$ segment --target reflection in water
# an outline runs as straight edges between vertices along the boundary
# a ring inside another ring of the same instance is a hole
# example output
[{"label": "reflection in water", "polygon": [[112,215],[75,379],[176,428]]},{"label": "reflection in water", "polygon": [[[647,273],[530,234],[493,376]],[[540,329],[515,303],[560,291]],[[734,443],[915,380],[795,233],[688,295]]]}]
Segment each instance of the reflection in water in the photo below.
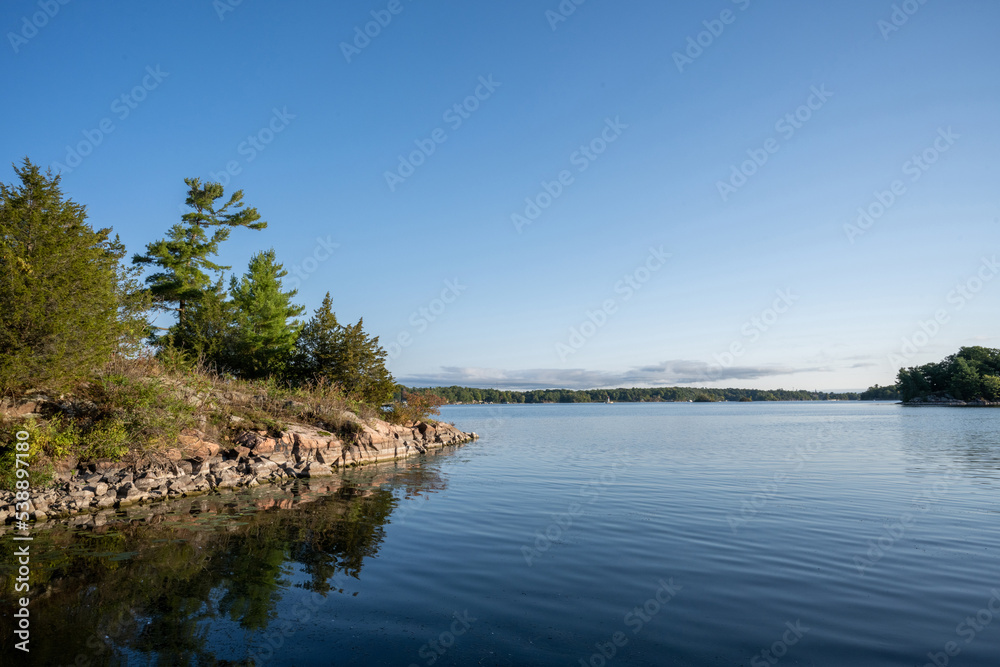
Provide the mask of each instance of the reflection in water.
[{"label": "reflection in water", "polygon": [[[80,517],[51,529],[36,531],[32,546],[31,663],[18,651],[13,663],[10,642],[2,648],[3,664],[74,665],[154,664],[167,665],[215,665],[254,664],[252,657],[271,652],[259,633],[277,618],[276,606],[289,589],[300,588],[310,594],[300,613],[308,613],[340,594],[351,593],[333,583],[359,577],[365,560],[377,556],[389,517],[398,502],[381,484],[399,485],[410,497],[441,489],[445,485],[432,469],[406,464],[350,472],[343,478],[189,499],[130,510],[127,514]],[[3,597],[14,599],[13,542],[5,538],[0,549]],[[244,637],[246,647],[229,646],[226,654],[249,656],[240,663],[217,659],[214,635],[221,631],[227,638]],[[13,637],[9,611],[0,620],[0,636]]]}]

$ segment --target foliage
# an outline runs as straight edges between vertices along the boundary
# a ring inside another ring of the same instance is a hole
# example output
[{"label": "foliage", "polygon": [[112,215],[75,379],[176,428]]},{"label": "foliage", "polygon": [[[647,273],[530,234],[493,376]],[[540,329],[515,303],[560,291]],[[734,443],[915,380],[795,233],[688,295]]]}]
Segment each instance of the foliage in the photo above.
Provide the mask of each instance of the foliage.
[{"label": "foliage", "polygon": [[429,417],[440,415],[440,407],[448,402],[445,398],[429,392],[418,393],[408,392],[405,388],[399,387],[399,394],[400,400],[394,401],[390,410],[386,412],[385,418],[392,423],[399,424],[406,424],[421,421],[427,421]]},{"label": "foliage", "polygon": [[876,384],[860,394],[860,400],[900,400],[901,396],[900,390],[897,385],[893,385],[882,387]]},{"label": "foliage", "polygon": [[290,324],[288,320],[302,314],[305,308],[291,304],[291,299],[298,293],[294,290],[283,292],[281,279],[288,274],[276,260],[274,249],[255,254],[249,264],[248,271],[241,280],[232,279],[230,290],[237,320],[233,332],[235,356],[229,365],[244,378],[261,378],[277,376],[284,373],[293,353],[301,325],[296,322]]},{"label": "foliage", "polygon": [[33,418],[23,418],[4,422],[0,426],[0,489],[14,490],[16,478],[16,445],[18,441],[15,435],[20,431],[27,432],[28,457],[22,460],[28,463],[29,475],[28,479],[32,487],[44,486],[51,478],[52,466],[48,462],[62,457],[70,453],[77,438],[77,434],[73,426],[58,418],[47,421],[40,421]]},{"label": "foliage", "polygon": [[61,177],[43,173],[26,158],[22,168],[14,168],[21,182],[20,186],[0,184],[0,304],[0,391],[12,393],[30,388],[64,390],[89,375],[115,352],[134,353],[149,326],[145,318],[147,306],[133,271],[124,269],[120,262],[126,251],[116,236],[112,241],[109,229],[95,230],[87,224],[86,208],[65,198],[59,186]]},{"label": "foliage", "polygon": [[734,388],[706,389],[679,387],[595,389],[591,390],[547,389],[519,391],[452,386],[421,389],[412,387],[408,391],[419,393],[429,392],[440,396],[450,403],[515,403],[519,404],[550,403],[581,403],[604,402],[609,398],[614,402],[680,402],[693,401],[700,393],[718,401],[738,402],[745,398],[756,401],[858,400],[859,393],[836,393],[803,391],[742,389]]},{"label": "foliage", "polygon": [[1000,376],[996,375],[983,375],[981,378],[981,385],[983,398],[990,401],[995,401],[1000,400]]},{"label": "foliage", "polygon": [[1000,389],[995,378],[1000,375],[1000,349],[973,346],[960,348],[958,353],[950,355],[940,362],[931,363],[920,366],[900,369],[897,376],[897,382],[904,402],[932,396],[969,401],[980,399],[997,400],[1000,396]]},{"label": "foliage", "polygon": [[387,353],[378,343],[378,337],[371,337],[363,330],[363,319],[353,325],[343,326],[339,324],[332,309],[332,301],[328,292],[321,306],[303,328],[296,345],[293,366],[296,379],[300,382],[310,382],[323,381],[338,385],[344,392],[359,401],[371,405],[379,405],[389,400],[395,388],[395,383],[385,366]]},{"label": "foliage", "polygon": [[183,321],[178,321],[160,341],[159,356],[165,360],[175,357],[175,363],[191,363],[195,360],[200,360],[222,371],[232,370],[236,353],[235,312],[220,279],[211,289],[204,292],[200,300],[191,304]]},{"label": "foliage", "polygon": [[177,311],[179,323],[184,322],[189,304],[200,301],[213,283],[206,271],[220,272],[231,267],[216,264],[210,259],[218,253],[218,246],[229,237],[231,229],[238,227],[259,230],[266,228],[267,223],[260,221],[260,216],[255,208],[243,208],[243,191],[236,191],[222,207],[216,209],[216,201],[224,196],[222,184],[209,182],[202,185],[200,179],[189,178],[184,180],[189,189],[186,204],[194,210],[181,216],[183,223],[171,226],[166,238],[148,244],[145,255],[134,255],[133,264],[156,267],[157,271],[146,278],[152,298],[160,309]]}]

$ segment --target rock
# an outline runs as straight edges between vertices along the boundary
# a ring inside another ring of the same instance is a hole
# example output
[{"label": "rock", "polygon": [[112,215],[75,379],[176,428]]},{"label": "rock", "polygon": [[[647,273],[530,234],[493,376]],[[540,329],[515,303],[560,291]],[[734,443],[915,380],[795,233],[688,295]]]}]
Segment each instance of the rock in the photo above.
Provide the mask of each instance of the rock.
[{"label": "rock", "polygon": [[126,502],[134,502],[145,498],[147,494],[145,493],[134,484],[129,482],[119,487],[117,495],[120,500]]},{"label": "rock", "polygon": [[115,493],[109,493],[96,498],[92,503],[92,505],[102,509],[114,506],[117,498]]},{"label": "rock", "polygon": [[231,460],[227,461],[216,461],[211,463],[210,467],[210,471],[214,474],[218,474],[223,470],[232,468],[236,466],[238,462]]},{"label": "rock", "polygon": [[333,473],[332,469],[327,465],[316,462],[312,462],[307,464],[299,474],[300,477],[308,478],[326,476],[331,476]]}]

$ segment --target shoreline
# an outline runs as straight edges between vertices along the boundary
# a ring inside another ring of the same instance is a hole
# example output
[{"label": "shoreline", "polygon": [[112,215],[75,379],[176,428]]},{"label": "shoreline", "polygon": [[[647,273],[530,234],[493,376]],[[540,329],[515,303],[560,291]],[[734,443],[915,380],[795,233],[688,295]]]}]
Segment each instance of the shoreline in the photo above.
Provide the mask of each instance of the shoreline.
[{"label": "shoreline", "polygon": [[[50,486],[31,490],[28,514],[32,529],[50,520],[149,503],[156,503],[208,494],[218,489],[247,488],[302,479],[334,476],[335,471],[362,465],[401,460],[444,447],[463,445],[478,439],[477,433],[466,433],[449,424],[420,422],[405,426],[394,425],[377,419],[367,422],[355,416],[358,432],[348,442],[316,427],[292,423],[276,437],[264,431],[244,431],[237,436],[234,447],[227,448],[206,438],[204,433],[194,430],[184,432],[178,439],[178,447],[167,449],[155,458],[129,463],[104,459],[67,466],[57,472]],[[0,490],[0,526],[15,521],[15,492]]]}]

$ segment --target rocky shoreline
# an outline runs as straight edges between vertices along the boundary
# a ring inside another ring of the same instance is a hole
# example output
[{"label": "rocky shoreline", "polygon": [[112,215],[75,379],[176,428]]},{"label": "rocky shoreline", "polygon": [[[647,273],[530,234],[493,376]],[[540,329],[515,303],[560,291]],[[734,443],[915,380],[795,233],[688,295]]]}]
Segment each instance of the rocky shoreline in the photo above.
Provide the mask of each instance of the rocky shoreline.
[{"label": "rocky shoreline", "polygon": [[[446,446],[464,444],[477,438],[476,433],[466,433],[449,424],[420,422],[409,426],[392,425],[380,420],[365,421],[353,414],[346,414],[346,418],[354,422],[354,433],[347,441],[315,427],[299,424],[290,425],[275,437],[264,431],[244,431],[235,438],[236,447],[225,449],[198,431],[187,431],[180,436],[176,447],[164,451],[155,459],[132,464],[103,460],[87,462],[63,462],[50,487],[31,491],[28,516],[37,524],[51,519],[144,503],[194,496],[218,489],[249,487],[301,478],[332,476],[335,469],[406,458]],[[0,524],[15,521],[15,494],[0,490]]]},{"label": "rocky shoreline", "polygon": [[1000,407],[1000,402],[982,400],[964,401],[949,397],[930,396],[923,398],[918,398],[902,403],[903,406],[910,407]]}]

